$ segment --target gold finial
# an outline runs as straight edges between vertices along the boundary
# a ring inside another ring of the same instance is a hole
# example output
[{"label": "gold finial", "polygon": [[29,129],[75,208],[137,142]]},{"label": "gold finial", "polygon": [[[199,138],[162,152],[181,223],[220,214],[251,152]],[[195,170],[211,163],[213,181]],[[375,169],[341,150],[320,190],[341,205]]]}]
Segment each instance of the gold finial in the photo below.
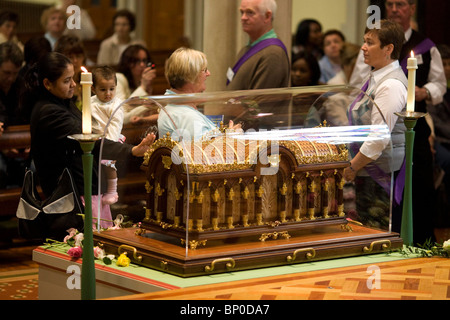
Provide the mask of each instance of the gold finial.
[{"label": "gold finial", "polygon": [[217,188],[212,196],[212,200],[217,203],[220,199],[220,195],[218,191],[218,190]]},{"label": "gold finial", "polygon": [[282,187],[282,188],[279,189],[281,195],[285,196],[287,193],[287,186],[285,182]]}]

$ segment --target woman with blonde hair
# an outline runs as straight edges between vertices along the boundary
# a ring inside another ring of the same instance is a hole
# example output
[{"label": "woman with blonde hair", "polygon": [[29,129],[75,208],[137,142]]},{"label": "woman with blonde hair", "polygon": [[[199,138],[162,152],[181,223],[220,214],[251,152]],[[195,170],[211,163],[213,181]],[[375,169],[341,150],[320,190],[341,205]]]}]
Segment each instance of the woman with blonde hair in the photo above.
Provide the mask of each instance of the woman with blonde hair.
[{"label": "woman with blonde hair", "polygon": [[66,17],[65,13],[61,10],[55,7],[50,7],[43,12],[41,16],[41,24],[45,32],[45,38],[50,42],[52,49],[54,49],[57,41],[63,34],[66,29]]},{"label": "woman with blonde hair", "polygon": [[[165,75],[170,87],[165,94],[170,95],[200,93],[206,90],[206,80],[210,76],[210,72],[207,67],[207,59],[205,54],[196,50],[182,47],[173,52],[166,63],[165,70]],[[174,140],[181,137],[186,140],[198,140],[209,132],[217,130],[217,126],[209,119],[198,110],[196,104],[177,105],[179,104],[169,104],[160,112],[158,120],[158,128],[160,137],[169,132]],[[231,120],[228,127],[237,129]]]}]

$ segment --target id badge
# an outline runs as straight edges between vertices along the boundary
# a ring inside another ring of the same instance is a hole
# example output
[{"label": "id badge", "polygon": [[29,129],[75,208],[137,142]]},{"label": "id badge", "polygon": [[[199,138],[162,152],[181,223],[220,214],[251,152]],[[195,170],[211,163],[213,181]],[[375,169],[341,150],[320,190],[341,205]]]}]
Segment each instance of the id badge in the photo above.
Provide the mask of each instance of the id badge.
[{"label": "id badge", "polygon": [[417,61],[418,65],[422,65],[424,63],[423,60],[423,56],[420,54],[416,56]]},{"label": "id badge", "polygon": [[229,82],[232,82],[233,79],[235,74],[231,68],[229,66],[227,73],[227,78]]}]

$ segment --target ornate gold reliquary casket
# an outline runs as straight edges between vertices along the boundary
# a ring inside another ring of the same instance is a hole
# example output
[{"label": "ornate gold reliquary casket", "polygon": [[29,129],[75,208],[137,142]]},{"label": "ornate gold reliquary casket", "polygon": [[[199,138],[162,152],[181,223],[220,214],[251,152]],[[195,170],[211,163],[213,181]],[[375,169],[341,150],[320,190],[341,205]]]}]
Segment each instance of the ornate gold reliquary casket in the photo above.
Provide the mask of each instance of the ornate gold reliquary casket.
[{"label": "ornate gold reliquary casket", "polygon": [[258,235],[261,241],[270,238],[282,237],[289,238],[291,232],[314,225],[342,223],[345,216],[343,200],[343,169],[349,165],[348,152],[345,146],[304,140],[272,141],[254,139],[244,134],[223,134],[205,141],[183,143],[172,140],[169,135],[157,140],[146,155],[143,167],[147,176],[146,188],[147,194],[146,218],[141,222],[141,229],[183,238],[188,234],[188,239],[193,240],[191,247],[209,240]]},{"label": "ornate gold reliquary casket", "polygon": [[[133,221],[137,227],[98,231],[94,233],[95,242],[110,254],[127,253],[134,263],[174,275],[186,277],[266,267],[283,266],[296,263],[370,254],[400,248],[403,244],[401,238],[388,228],[366,225],[359,219],[368,216],[376,222],[390,220],[391,192],[375,193],[376,182],[368,176],[361,180],[363,184],[347,184],[343,178],[344,169],[348,167],[350,158],[349,150],[354,142],[391,140],[387,125],[376,126],[361,124],[350,124],[347,118],[347,106],[362,93],[358,88],[320,86],[292,88],[206,93],[201,94],[135,98],[128,101],[126,106],[145,113],[156,108],[174,118],[166,106],[181,105],[195,105],[202,113],[226,124],[231,120],[244,126],[243,132],[221,131],[195,142],[189,139],[181,141],[175,136],[165,135],[156,140],[146,154],[141,167],[145,182],[139,182],[139,188],[130,190],[127,195],[145,202],[144,209],[139,201],[139,218]],[[369,208],[357,206],[359,188],[371,196],[363,201]],[[372,210],[372,203],[383,203],[383,212]],[[147,133],[147,128],[139,135],[143,138]]]}]

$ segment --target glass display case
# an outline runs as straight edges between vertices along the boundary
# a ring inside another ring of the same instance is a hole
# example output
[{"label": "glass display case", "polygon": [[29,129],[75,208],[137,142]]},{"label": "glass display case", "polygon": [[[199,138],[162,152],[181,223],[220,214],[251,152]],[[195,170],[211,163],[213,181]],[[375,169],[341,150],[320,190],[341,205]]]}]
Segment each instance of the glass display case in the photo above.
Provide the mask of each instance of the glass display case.
[{"label": "glass display case", "polygon": [[[112,205],[113,219],[118,214],[125,216],[131,226],[97,231],[94,235],[95,245],[100,244],[109,253],[127,252],[132,262],[183,277],[195,276],[382,252],[403,246],[401,238],[391,230],[392,208],[396,200],[397,182],[394,178],[404,160],[401,123],[394,130],[390,129],[375,103],[360,89],[344,86],[318,86],[310,87],[139,97],[128,99],[120,107],[125,114],[124,134],[128,143],[136,144],[151,131],[158,136],[142,160],[116,161],[119,184],[119,202]],[[354,181],[347,181],[351,160],[359,151],[361,147],[373,152],[372,161],[356,174]]]}]

